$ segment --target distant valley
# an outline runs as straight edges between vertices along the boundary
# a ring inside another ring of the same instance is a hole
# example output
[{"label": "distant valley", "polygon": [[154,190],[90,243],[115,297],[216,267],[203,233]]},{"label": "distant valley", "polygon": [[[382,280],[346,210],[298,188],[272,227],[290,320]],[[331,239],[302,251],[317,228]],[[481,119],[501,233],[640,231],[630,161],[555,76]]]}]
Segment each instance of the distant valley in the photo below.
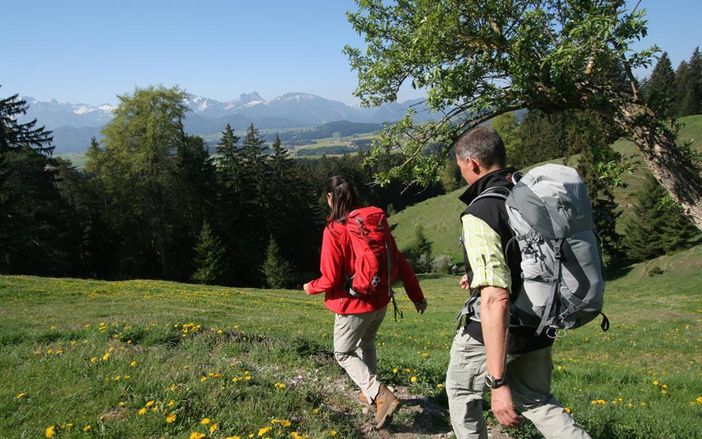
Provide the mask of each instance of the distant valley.
[{"label": "distant valley", "polygon": [[[421,99],[388,104],[375,108],[361,108],[307,93],[289,93],[267,100],[254,92],[240,95],[237,100],[223,101],[188,94],[185,103],[189,109],[184,124],[187,133],[202,136],[212,148],[227,123],[240,132],[253,123],[271,141],[277,133],[285,146],[291,148],[307,144],[314,140],[332,137],[343,137],[374,132],[382,128],[383,123],[399,120],[410,106],[416,110],[416,119],[423,121],[435,119],[438,115],[427,110]],[[39,126],[44,126],[53,132],[54,137],[55,153],[59,154],[84,152],[89,145],[91,137],[99,138],[102,127],[111,120],[115,106],[111,104],[93,105],[52,101],[42,101],[29,97],[23,97],[29,105],[29,112],[19,120],[23,122],[36,119]]]}]

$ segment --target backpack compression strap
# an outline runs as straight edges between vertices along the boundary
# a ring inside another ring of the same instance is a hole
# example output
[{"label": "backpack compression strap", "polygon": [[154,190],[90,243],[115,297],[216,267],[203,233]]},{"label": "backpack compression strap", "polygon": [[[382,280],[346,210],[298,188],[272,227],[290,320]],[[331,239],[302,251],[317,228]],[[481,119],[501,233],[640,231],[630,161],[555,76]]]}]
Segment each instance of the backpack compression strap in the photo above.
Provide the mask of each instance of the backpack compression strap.
[{"label": "backpack compression strap", "polygon": [[403,319],[403,314],[397,305],[394,293],[391,287],[392,280],[391,279],[391,253],[390,246],[388,241],[385,242],[386,256],[386,265],[387,273],[388,293],[392,301],[393,306],[394,310],[394,318],[397,323],[398,321],[397,317],[399,313],[400,319]]}]

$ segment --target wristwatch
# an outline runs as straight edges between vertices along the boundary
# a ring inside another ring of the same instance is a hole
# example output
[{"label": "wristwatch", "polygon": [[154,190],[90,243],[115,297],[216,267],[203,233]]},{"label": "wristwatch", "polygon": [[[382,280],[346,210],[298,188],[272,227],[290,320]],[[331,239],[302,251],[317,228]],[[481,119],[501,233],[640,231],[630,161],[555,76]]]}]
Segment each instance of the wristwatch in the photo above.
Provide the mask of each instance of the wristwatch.
[{"label": "wristwatch", "polygon": [[486,374],[485,380],[487,387],[493,389],[498,388],[506,384],[506,379],[505,377],[499,378],[495,378],[490,375],[490,374]]}]

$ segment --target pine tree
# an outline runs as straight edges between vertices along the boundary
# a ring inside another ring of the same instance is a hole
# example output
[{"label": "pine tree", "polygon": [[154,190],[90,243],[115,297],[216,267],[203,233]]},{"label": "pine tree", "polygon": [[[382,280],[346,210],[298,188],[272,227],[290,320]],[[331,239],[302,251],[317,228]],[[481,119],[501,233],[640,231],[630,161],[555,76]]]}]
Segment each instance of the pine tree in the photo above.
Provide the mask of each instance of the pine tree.
[{"label": "pine tree", "polygon": [[626,222],[624,240],[628,258],[633,262],[644,261],[683,248],[687,248],[702,240],[702,235],[689,219],[684,217],[679,206],[672,202],[664,188],[656,181],[651,174],[646,174],[644,186],[636,195],[637,200]]},{"label": "pine tree", "polygon": [[219,239],[213,232],[208,223],[204,221],[195,250],[195,256],[196,270],[191,279],[196,283],[215,284],[221,282],[224,277],[225,265],[225,247]]},{"label": "pine tree", "polygon": [[74,233],[70,207],[56,186],[59,163],[50,157],[53,150],[51,133],[43,128],[36,128],[36,120],[26,123],[18,122],[17,117],[27,112],[28,104],[14,95],[0,101],[0,273],[11,273],[53,275],[75,275],[80,273],[78,242]]},{"label": "pine tree", "polygon": [[688,62],[682,61],[676,71],[675,78],[676,99],[675,114],[680,117],[695,114],[702,114],[702,55],[697,47]]},{"label": "pine tree", "polygon": [[432,244],[428,239],[421,224],[415,228],[415,240],[409,251],[407,252],[407,256],[416,272],[423,273],[431,272],[432,264]]},{"label": "pine tree", "polygon": [[51,131],[46,131],[44,127],[36,127],[37,121],[35,120],[25,123],[18,123],[17,118],[21,115],[26,114],[28,107],[26,101],[20,98],[16,94],[4,99],[0,99],[0,153],[6,152],[10,150],[18,151],[25,145],[30,147],[40,152],[51,155],[54,148],[51,144],[53,137]]},{"label": "pine tree", "polygon": [[569,150],[567,135],[568,117],[567,113],[562,112],[551,114],[547,114],[540,111],[530,111],[519,126],[519,141],[515,144],[512,152],[513,156],[508,158],[512,165],[518,168],[523,168],[539,162],[550,160],[564,156]]},{"label": "pine tree", "polygon": [[691,75],[692,91],[690,99],[690,107],[692,114],[702,114],[702,55],[700,52],[699,47],[696,47],[690,59],[689,64],[690,73]]},{"label": "pine tree", "polygon": [[266,251],[266,257],[261,269],[263,275],[267,286],[270,288],[287,288],[294,284],[296,280],[295,269],[288,261],[284,259],[277,244],[271,234]]},{"label": "pine tree", "polygon": [[671,117],[673,112],[672,107],[676,95],[675,78],[675,73],[666,51],[661,56],[644,88],[646,101],[650,108],[654,110],[659,117],[666,118]]}]

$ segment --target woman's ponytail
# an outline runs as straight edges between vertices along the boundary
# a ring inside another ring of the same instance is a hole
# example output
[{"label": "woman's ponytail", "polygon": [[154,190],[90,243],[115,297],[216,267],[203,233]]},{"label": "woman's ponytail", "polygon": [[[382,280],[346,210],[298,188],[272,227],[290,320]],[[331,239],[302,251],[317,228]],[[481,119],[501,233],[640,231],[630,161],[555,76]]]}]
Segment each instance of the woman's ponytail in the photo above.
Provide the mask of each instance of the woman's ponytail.
[{"label": "woman's ponytail", "polygon": [[333,176],[328,179],[326,185],[326,194],[331,194],[331,213],[330,217],[332,221],[339,222],[344,222],[347,216],[354,208],[358,207],[358,196],[351,182],[340,176]]}]

